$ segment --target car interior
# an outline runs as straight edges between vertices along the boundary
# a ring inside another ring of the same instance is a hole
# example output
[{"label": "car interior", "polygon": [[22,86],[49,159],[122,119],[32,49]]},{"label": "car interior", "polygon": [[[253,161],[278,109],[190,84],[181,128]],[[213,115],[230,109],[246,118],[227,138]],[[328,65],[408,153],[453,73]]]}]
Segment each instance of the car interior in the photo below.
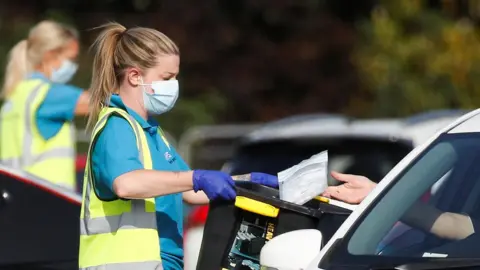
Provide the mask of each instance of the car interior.
[{"label": "car interior", "polygon": [[[375,254],[385,256],[401,256],[416,257],[421,256],[426,252],[439,252],[447,250],[449,245],[466,249],[473,249],[462,244],[469,238],[461,240],[448,240],[440,238],[434,235],[409,226],[399,221],[403,213],[417,201],[422,201],[444,212],[461,213],[469,216],[473,219],[480,218],[480,168],[477,164],[480,160],[480,155],[478,143],[478,138],[470,139],[460,139],[456,141],[446,142],[441,142],[434,147],[400,177],[397,187],[393,187],[389,193],[399,193],[400,185],[411,185],[405,188],[416,189],[410,191],[411,197],[407,196],[397,201],[398,206],[392,205],[392,196],[386,195],[382,200],[389,196],[390,212],[396,212],[388,216],[383,215],[381,221],[371,227],[368,234],[365,229],[374,219],[368,217],[354,234],[349,243],[349,251],[353,254]],[[394,226],[387,226],[396,214]],[[373,213],[379,216],[383,213],[382,209]],[[378,237],[382,238],[378,245],[376,241]],[[456,257],[452,252],[448,257]],[[363,238],[368,238],[360,245]],[[406,209],[401,204],[408,205]],[[405,180],[406,176],[412,179]],[[361,237],[362,232],[367,234]],[[379,208],[384,208],[378,203]],[[387,229],[387,233],[381,233]],[[371,250],[374,245],[375,251]],[[465,253],[459,252],[460,256]]]}]

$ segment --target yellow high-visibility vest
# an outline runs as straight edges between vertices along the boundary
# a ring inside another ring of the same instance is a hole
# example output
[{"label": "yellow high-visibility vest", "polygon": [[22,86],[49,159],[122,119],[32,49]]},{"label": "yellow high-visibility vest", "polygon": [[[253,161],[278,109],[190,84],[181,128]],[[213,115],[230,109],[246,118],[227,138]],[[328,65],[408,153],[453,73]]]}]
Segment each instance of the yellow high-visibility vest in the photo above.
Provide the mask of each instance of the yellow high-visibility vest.
[{"label": "yellow high-visibility vest", "polygon": [[117,199],[110,201],[103,201],[96,195],[94,187],[94,177],[92,173],[90,158],[96,139],[105,126],[109,117],[113,114],[120,116],[127,120],[135,133],[137,146],[139,150],[139,157],[145,169],[152,169],[152,160],[146,136],[140,124],[130,115],[122,109],[114,108],[104,108],[99,115],[99,119],[93,131],[85,172],[80,225],[80,235],[79,268],[83,270],[122,270],[126,269],[145,270],[158,270],[163,269],[160,254],[160,248],[156,222],[155,198],[143,199],[133,199],[129,200]]},{"label": "yellow high-visibility vest", "polygon": [[76,185],[75,174],[75,149],[74,126],[69,122],[65,122],[59,132],[53,137],[47,140],[44,139],[39,132],[36,121],[36,113],[46,96],[51,84],[40,79],[28,79],[19,83],[11,95],[5,101],[2,107],[0,115],[0,163],[6,166],[26,171],[34,175],[47,180],[53,183],[74,189]]}]

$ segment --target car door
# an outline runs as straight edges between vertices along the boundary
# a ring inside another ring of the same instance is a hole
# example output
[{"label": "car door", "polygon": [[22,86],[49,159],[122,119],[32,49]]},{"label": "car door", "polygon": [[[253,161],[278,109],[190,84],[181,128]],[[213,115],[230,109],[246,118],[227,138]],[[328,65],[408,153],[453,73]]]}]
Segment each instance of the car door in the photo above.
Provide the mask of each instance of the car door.
[{"label": "car door", "polygon": [[0,269],[78,269],[79,223],[81,197],[73,193],[26,174],[17,174],[0,167]]}]

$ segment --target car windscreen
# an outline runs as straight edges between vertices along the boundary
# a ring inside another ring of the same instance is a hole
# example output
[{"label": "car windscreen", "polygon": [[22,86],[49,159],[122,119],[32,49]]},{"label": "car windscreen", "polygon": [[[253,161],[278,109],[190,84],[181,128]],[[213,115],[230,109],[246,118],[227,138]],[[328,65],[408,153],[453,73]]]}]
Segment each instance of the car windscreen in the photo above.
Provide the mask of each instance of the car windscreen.
[{"label": "car windscreen", "polygon": [[[276,175],[275,174],[292,166],[324,150],[328,150],[329,160],[329,169],[345,173],[364,175],[375,181],[381,180],[387,172],[403,158],[413,148],[408,143],[402,142],[394,142],[386,140],[376,140],[360,138],[310,138],[308,139],[297,139],[268,141],[256,143],[245,144],[239,147],[230,162],[229,167],[229,172],[233,175],[242,174],[252,172],[262,172]],[[333,182],[331,178],[329,181]]]}]

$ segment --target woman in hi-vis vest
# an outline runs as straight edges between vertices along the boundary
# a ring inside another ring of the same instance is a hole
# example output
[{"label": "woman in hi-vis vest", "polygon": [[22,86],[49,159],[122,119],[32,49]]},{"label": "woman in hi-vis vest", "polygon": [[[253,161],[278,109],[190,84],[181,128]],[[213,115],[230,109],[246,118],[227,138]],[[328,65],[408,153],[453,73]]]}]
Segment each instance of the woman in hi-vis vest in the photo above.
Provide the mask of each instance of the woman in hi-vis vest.
[{"label": "woman in hi-vis vest", "polygon": [[79,52],[78,34],[74,29],[52,21],[42,21],[31,29],[27,39],[20,41],[10,52],[3,85],[2,94],[4,101],[0,115],[0,163],[6,166],[26,171],[31,174],[59,185],[72,189],[76,188],[75,171],[75,144],[73,119],[75,115],[86,115],[88,111],[88,94],[80,88],[66,84],[76,72],[77,68],[75,60]]},{"label": "woman in hi-vis vest", "polygon": [[[179,95],[179,84],[178,80],[180,54],[177,45],[165,35],[154,29],[137,27],[129,29],[115,23],[106,25],[94,44],[95,53],[92,83],[90,87],[91,99],[89,126],[93,133],[86,166],[80,225],[79,269],[125,269],[148,270],[159,269],[178,270],[183,269],[183,200],[191,204],[206,204],[211,199],[233,200],[236,196],[232,176],[219,171],[191,170],[172,146],[168,143],[159,125],[152,116],[166,113],[173,108]],[[250,181],[271,186],[279,185],[276,177],[260,173],[251,173]]]}]

